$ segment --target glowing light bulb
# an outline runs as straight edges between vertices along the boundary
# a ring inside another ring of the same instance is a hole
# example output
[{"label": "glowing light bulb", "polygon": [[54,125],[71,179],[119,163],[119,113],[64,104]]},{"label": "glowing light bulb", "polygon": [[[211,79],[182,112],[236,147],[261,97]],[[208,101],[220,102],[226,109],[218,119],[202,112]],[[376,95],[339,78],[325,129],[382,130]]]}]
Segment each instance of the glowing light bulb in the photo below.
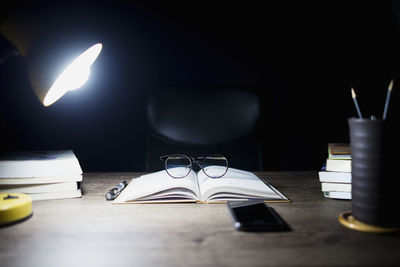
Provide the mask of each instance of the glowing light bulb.
[{"label": "glowing light bulb", "polygon": [[102,49],[102,45],[103,44],[99,43],[94,45],[85,51],[74,60],[61,74],[53,84],[47,93],[44,99],[43,104],[48,107],[59,99],[66,93],[69,91],[75,90],[83,86],[87,81],[90,75],[90,68],[100,53]]}]

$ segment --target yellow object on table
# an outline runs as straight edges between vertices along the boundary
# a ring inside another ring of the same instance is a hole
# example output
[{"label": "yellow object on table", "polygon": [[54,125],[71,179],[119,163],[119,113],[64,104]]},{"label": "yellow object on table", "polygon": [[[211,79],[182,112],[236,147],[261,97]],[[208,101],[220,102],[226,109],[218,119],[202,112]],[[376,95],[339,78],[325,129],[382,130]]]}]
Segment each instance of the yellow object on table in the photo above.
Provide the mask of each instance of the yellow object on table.
[{"label": "yellow object on table", "polygon": [[348,212],[344,212],[339,215],[339,222],[346,227],[350,229],[365,232],[380,234],[384,234],[393,232],[398,231],[400,230],[400,228],[396,227],[397,228],[391,227],[383,227],[371,225],[364,223],[361,222],[355,219],[350,211],[346,211]]},{"label": "yellow object on table", "polygon": [[2,226],[17,222],[27,218],[32,215],[32,200],[30,196],[25,194],[17,193],[0,193],[0,226]]}]

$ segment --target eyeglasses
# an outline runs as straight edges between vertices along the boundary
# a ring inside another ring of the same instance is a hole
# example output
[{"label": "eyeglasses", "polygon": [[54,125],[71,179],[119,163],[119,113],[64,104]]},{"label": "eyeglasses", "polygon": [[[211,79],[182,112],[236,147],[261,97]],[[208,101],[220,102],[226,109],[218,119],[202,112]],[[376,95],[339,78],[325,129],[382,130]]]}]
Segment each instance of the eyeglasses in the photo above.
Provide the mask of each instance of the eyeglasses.
[{"label": "eyeglasses", "polygon": [[179,154],[175,154],[173,155],[160,156],[160,160],[164,161],[165,170],[171,177],[176,178],[182,178],[187,176],[190,172],[192,170],[193,164],[196,164],[203,170],[204,174],[211,178],[219,178],[225,175],[228,170],[228,161],[226,157],[219,155],[211,155],[204,157],[189,157],[185,155]]}]

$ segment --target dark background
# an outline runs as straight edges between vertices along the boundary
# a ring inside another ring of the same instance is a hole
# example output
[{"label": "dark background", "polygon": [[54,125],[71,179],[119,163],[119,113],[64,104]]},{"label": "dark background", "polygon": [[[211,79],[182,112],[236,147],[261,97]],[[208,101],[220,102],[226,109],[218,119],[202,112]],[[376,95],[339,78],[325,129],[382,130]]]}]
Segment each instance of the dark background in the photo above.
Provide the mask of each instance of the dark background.
[{"label": "dark background", "polygon": [[[382,116],[387,87],[391,79],[395,80],[388,117],[397,120],[399,98],[400,50],[399,18],[400,6],[396,1],[346,1],[292,2],[284,1],[270,2],[190,1],[111,1],[107,2],[45,1],[18,1],[1,8],[0,19],[24,9],[61,32],[66,31],[82,36],[90,37],[103,43],[103,51],[93,66],[90,79],[82,89],[68,94],[49,108],[41,106],[29,84],[24,59],[16,56],[0,66],[0,143],[2,151],[12,149],[74,149],[84,171],[143,171],[145,167],[146,101],[149,90],[171,86],[184,87],[204,87],[243,88],[254,92],[260,97],[261,115],[256,134],[261,140],[265,170],[318,170],[326,158],[327,142],[349,142],[347,119],[356,115],[349,88],[354,85],[363,116]],[[8,45],[3,39],[0,46],[4,50]]]}]

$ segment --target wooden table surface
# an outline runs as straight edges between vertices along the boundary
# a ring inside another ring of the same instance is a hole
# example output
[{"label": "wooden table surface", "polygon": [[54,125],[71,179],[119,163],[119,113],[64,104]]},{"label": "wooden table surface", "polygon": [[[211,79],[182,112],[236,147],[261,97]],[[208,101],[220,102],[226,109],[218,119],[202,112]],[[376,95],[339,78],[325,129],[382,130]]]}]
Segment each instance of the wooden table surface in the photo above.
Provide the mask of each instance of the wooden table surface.
[{"label": "wooden table surface", "polygon": [[342,200],[334,200],[323,198],[317,172],[264,172],[256,174],[265,179],[293,201],[290,203],[278,203],[270,204],[286,221],[292,227],[292,232],[272,233],[253,233],[239,232],[234,229],[228,210],[224,204],[164,204],[114,205],[104,199],[104,193],[121,181],[137,177],[140,173],[84,173],[83,193],[83,198],[34,202],[33,208],[34,212],[33,217],[21,223],[0,229],[0,266],[188,266],[338,266],[342,265],[367,266],[400,265],[400,234],[384,235],[367,234],[350,230],[340,225],[337,218],[340,213],[351,209],[351,202]]}]

